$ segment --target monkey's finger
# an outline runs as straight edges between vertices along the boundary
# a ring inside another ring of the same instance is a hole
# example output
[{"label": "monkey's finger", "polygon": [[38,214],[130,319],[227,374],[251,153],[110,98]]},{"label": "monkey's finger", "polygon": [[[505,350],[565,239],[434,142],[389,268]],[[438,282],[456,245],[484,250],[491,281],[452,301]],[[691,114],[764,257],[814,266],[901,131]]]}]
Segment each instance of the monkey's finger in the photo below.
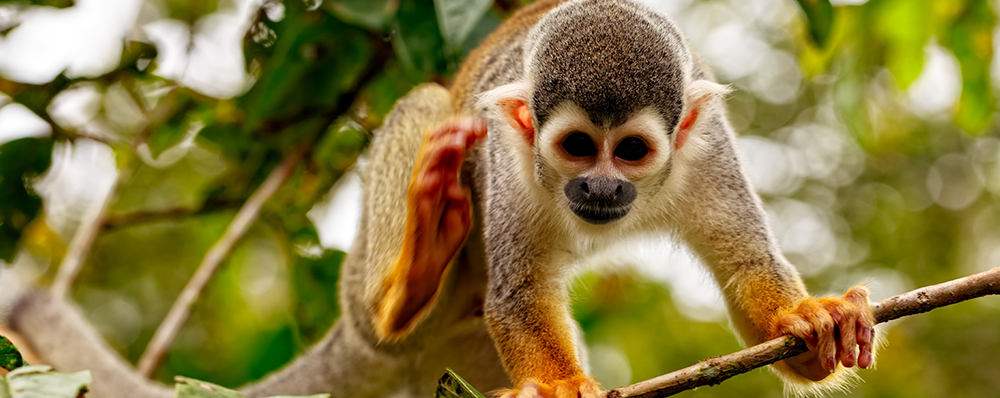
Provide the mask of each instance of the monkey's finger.
[{"label": "monkey's finger", "polygon": [[[843,366],[848,367],[852,367],[856,364],[857,358],[857,347],[856,334],[857,330],[856,319],[856,314],[849,314],[845,316],[841,316],[841,320],[838,321],[840,336],[839,344],[838,359]],[[837,315],[841,315],[838,310]]]},{"label": "monkey's finger", "polygon": [[799,313],[793,312],[784,315],[779,318],[776,336],[786,335],[791,335],[800,338],[806,343],[807,347],[810,351],[815,351],[817,344],[817,338],[814,330],[811,324]]},{"label": "monkey's finger", "polygon": [[470,148],[479,140],[487,136],[487,126],[485,121],[481,119],[462,118],[454,121],[442,133],[449,135],[454,135],[459,134],[463,136],[466,148]]},{"label": "monkey's finger", "polygon": [[451,119],[450,120],[435,130],[430,133],[430,138],[434,139],[455,134],[459,132],[474,132],[478,134],[479,130],[483,130],[482,134],[485,134],[485,122],[481,119],[476,119],[465,117]]},{"label": "monkey's finger", "polygon": [[444,183],[446,183],[444,177],[447,177],[436,170],[427,170],[416,177],[419,179],[416,182],[416,195],[421,199],[435,201],[440,195]]},{"label": "monkey's finger", "polygon": [[832,371],[836,369],[836,344],[834,336],[834,322],[830,314],[825,307],[817,302],[808,302],[803,304],[802,312],[808,322],[812,325],[817,337],[817,342],[815,351],[823,369],[828,371]]},{"label": "monkey's finger", "polygon": [[417,221],[416,225],[420,228],[422,232],[426,233],[433,237],[437,233],[436,229],[442,215],[443,209],[442,199],[443,191],[446,187],[442,186],[442,173],[432,170],[417,176],[418,180],[415,183],[416,189],[411,192],[409,200],[411,203],[413,213],[409,214]]},{"label": "monkey's finger", "polygon": [[465,149],[464,149],[461,136],[456,135],[448,138],[447,141],[441,143],[435,149],[430,160],[432,168],[447,174],[454,174],[460,169],[461,163],[464,159]]},{"label": "monkey's finger", "polygon": [[442,218],[439,233],[442,240],[442,245],[449,248],[454,247],[457,249],[467,235],[471,225],[470,210],[470,206],[468,201],[448,201],[449,205]]},{"label": "monkey's finger", "polygon": [[470,140],[467,145],[467,147],[470,147],[480,140],[486,138],[488,131],[487,125],[484,119],[477,119],[472,122],[471,127],[469,131],[472,133],[469,138]]},{"label": "monkey's finger", "polygon": [[856,319],[858,315],[858,311],[854,305],[841,299],[826,299],[828,303],[827,307],[832,318],[835,323],[835,331],[834,335],[836,346],[836,361],[842,364],[846,367],[851,367],[855,365],[856,361]]},{"label": "monkey's finger", "polygon": [[875,334],[874,328],[859,325],[858,338],[859,343],[858,366],[862,368],[869,368],[874,363],[873,344],[874,332]]},{"label": "monkey's finger", "polygon": [[429,137],[433,142],[442,137],[453,135],[455,132],[463,129],[463,124],[464,118],[456,118],[448,121],[430,133]]},{"label": "monkey's finger", "polygon": [[854,304],[858,310],[857,327],[857,341],[859,348],[857,363],[859,367],[866,368],[870,367],[874,361],[873,346],[875,319],[868,299],[869,293],[868,289],[863,286],[854,286],[844,295],[844,299]]},{"label": "monkey's finger", "polygon": [[579,398],[580,395],[578,390],[572,386],[568,384],[558,384],[555,389],[555,398]]},{"label": "monkey's finger", "polygon": [[522,387],[518,393],[516,398],[541,398],[540,390],[540,386],[534,383],[529,383]]}]

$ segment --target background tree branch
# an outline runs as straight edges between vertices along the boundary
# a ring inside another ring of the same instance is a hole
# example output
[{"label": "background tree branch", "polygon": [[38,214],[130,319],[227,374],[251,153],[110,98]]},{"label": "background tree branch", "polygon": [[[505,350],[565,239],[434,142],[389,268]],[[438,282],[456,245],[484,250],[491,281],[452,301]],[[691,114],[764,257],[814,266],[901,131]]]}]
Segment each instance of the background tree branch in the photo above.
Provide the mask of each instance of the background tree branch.
[{"label": "background tree branch", "polygon": [[184,288],[172,306],[167,315],[155,333],[137,365],[138,372],[146,377],[150,377],[162,361],[166,353],[189,316],[194,303],[201,295],[207,285],[232,249],[242,238],[257,219],[263,206],[290,176],[311,144],[308,140],[296,148],[275,168],[241,208],[220,239],[209,250],[195,273]]},{"label": "background tree branch", "polygon": [[[665,397],[702,386],[718,384],[731,377],[808,351],[802,339],[786,336],[768,341],[731,354],[708,359],[686,368],[634,384],[614,389],[607,393],[607,398],[644,398]],[[936,308],[987,295],[1000,294],[1000,266],[987,271],[935,285],[928,286],[879,301],[872,305],[877,323],[883,323],[905,316],[923,313]]]}]

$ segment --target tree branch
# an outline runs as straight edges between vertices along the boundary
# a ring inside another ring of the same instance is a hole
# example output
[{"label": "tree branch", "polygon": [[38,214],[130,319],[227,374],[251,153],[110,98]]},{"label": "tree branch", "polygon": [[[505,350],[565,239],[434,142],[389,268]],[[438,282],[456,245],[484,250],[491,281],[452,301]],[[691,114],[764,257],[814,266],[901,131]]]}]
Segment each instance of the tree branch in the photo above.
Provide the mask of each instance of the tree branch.
[{"label": "tree branch", "polygon": [[165,318],[156,331],[137,365],[138,372],[148,378],[158,367],[182,327],[188,318],[193,304],[201,295],[208,283],[234,246],[246,233],[258,217],[262,207],[289,177],[312,143],[311,139],[307,140],[287,155],[250,197],[238,212],[222,236],[207,252],[197,270],[175,301]]},{"label": "tree branch", "polygon": [[[628,398],[639,397],[643,398],[666,397],[680,392],[702,386],[718,384],[731,377],[808,351],[805,344],[801,339],[789,336],[785,336],[768,341],[732,354],[708,359],[689,367],[648,380],[611,390],[607,394],[607,398]],[[923,313],[936,308],[987,295],[1000,294],[1000,266],[987,271],[947,282],[918,289],[877,302],[872,305],[877,322],[882,323],[905,316]]]},{"label": "tree branch", "polygon": [[128,212],[114,213],[108,213],[103,227],[105,231],[143,224],[175,220],[207,214],[218,211],[236,209],[243,203],[237,199],[223,198],[211,198],[198,207],[178,206],[149,210],[137,210]]},{"label": "tree branch", "polygon": [[67,252],[60,263],[59,267],[50,290],[56,298],[63,299],[67,297],[72,284],[89,254],[92,246],[103,227],[107,209],[117,196],[118,187],[123,179],[120,170],[115,183],[102,201],[100,206],[85,212],[83,217],[68,246]]},{"label": "tree branch", "polygon": [[69,294],[72,284],[86,260],[97,237],[103,229],[108,215],[108,209],[117,200],[119,191],[129,180],[131,175],[135,168],[135,159],[131,159],[118,168],[112,187],[103,199],[101,205],[90,212],[85,213],[69,244],[67,252],[60,263],[58,270],[51,287],[52,294],[58,298],[66,298]]}]

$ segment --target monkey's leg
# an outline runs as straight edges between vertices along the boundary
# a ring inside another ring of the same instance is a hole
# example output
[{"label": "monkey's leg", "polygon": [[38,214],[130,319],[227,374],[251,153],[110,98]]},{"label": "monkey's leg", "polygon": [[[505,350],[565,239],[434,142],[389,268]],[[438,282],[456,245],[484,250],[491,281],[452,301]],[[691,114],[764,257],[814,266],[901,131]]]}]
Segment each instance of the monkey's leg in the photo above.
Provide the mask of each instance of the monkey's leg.
[{"label": "monkey's leg", "polygon": [[445,269],[463,245],[471,227],[471,206],[469,189],[458,179],[466,153],[475,143],[486,135],[485,123],[468,119],[450,120],[443,125],[428,129],[424,135],[406,194],[406,219],[401,250],[385,281],[385,293],[379,306],[375,327],[380,338],[396,338],[409,331],[417,320],[427,312],[439,291]]}]

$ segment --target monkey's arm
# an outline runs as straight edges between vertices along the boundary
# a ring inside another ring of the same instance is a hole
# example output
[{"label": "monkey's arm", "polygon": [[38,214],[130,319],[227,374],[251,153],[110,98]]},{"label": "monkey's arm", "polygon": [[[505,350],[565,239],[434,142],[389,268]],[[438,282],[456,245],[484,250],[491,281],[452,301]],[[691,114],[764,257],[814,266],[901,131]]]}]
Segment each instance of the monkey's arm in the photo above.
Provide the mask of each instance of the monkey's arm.
[{"label": "monkey's arm", "polygon": [[703,157],[695,160],[690,170],[697,170],[698,178],[685,178],[682,195],[700,199],[683,201],[684,208],[678,212],[684,219],[675,221],[685,238],[709,267],[722,290],[734,324],[745,343],[756,344],[781,335],[791,334],[804,339],[810,348],[809,352],[777,364],[775,368],[785,380],[811,388],[840,385],[850,375],[850,371],[838,371],[830,378],[839,365],[869,367],[873,361],[874,320],[867,298],[868,291],[862,287],[853,288],[841,298],[812,298],[807,292],[797,272],[785,259],[776,245],[766,221],[766,216],[741,169],[732,143],[735,139],[729,127],[720,117],[702,121],[707,143],[714,148]]}]

